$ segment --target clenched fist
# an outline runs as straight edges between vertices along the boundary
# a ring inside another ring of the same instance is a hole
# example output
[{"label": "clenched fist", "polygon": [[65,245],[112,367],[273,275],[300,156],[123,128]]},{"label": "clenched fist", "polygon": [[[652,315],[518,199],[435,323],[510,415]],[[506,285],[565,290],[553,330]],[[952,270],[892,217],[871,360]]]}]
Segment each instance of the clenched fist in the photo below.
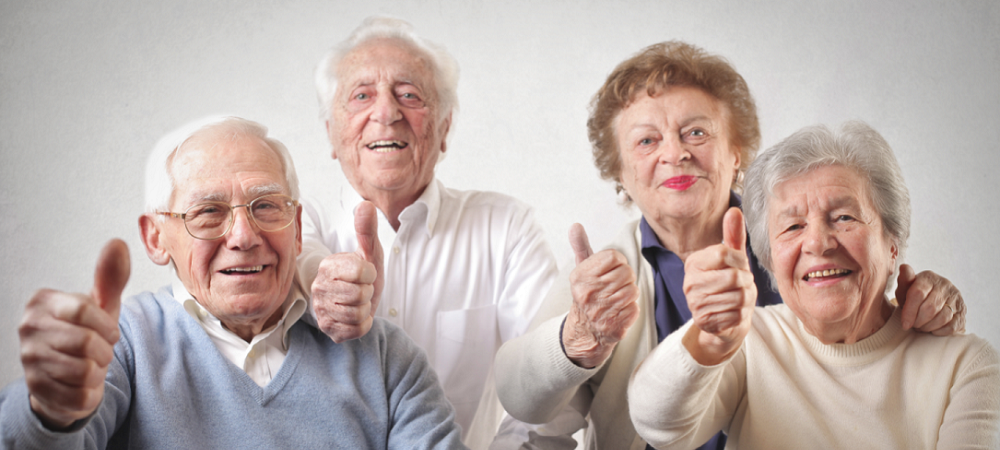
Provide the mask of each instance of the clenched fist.
[{"label": "clenched fist", "polygon": [[355,252],[333,254],[326,257],[320,264],[317,276],[312,285],[312,302],[319,328],[335,342],[339,343],[364,336],[371,328],[384,283],[383,272],[383,251],[378,239],[377,228],[378,223],[376,209],[372,203],[365,201],[358,205],[355,214],[355,229],[359,247]]},{"label": "clenched fist", "polygon": [[66,428],[76,421],[90,415],[101,403],[104,393],[104,381],[113,356],[113,349],[120,336],[118,324],[122,292],[130,274],[130,260],[127,246],[123,241],[115,239],[106,244],[97,262],[93,288],[90,295],[66,293],[45,289],[38,291],[28,303],[19,330],[21,358],[32,409],[45,425],[53,429]]},{"label": "clenched fist", "polygon": [[581,367],[590,368],[600,365],[608,358],[616,345],[638,318],[639,310],[636,300],[638,296],[635,273],[621,253],[610,249],[593,254],[586,234],[581,224],[574,224],[570,230],[570,242],[576,256],[577,267],[570,274],[571,291],[573,295],[573,302],[564,325],[562,338],[566,353],[570,360]]},{"label": "clenched fist", "polygon": [[683,287],[692,316],[693,324],[684,340],[684,345],[696,360],[703,365],[714,365],[725,359],[739,348],[750,329],[751,319],[756,302],[757,292],[746,251],[746,236],[743,213],[736,207],[728,209],[723,219],[724,243],[707,247],[691,254],[685,261],[685,277]]}]

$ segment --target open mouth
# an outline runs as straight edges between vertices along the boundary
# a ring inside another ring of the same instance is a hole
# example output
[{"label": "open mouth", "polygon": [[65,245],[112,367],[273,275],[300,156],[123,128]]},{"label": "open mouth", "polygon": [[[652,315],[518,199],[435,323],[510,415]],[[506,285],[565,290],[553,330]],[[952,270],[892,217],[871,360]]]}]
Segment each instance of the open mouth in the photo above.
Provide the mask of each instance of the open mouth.
[{"label": "open mouth", "polygon": [[262,271],[264,267],[262,264],[257,266],[245,267],[237,267],[221,270],[221,273],[226,274],[247,274],[258,273]]},{"label": "open mouth", "polygon": [[409,144],[403,141],[391,140],[379,140],[371,143],[366,147],[378,153],[387,153],[406,148]]},{"label": "open mouth", "polygon": [[852,273],[852,271],[844,269],[829,269],[827,270],[823,270],[811,272],[806,275],[803,279],[807,282],[811,280],[821,280],[837,278],[844,277]]}]

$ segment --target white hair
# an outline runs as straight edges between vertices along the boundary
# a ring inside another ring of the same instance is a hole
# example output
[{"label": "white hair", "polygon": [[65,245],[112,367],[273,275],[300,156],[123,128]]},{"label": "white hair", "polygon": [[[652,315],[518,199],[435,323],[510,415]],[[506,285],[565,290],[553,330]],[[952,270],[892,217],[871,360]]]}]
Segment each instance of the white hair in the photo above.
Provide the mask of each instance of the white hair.
[{"label": "white hair", "polygon": [[230,137],[245,136],[252,136],[260,139],[280,157],[283,165],[285,180],[290,191],[290,196],[297,201],[299,197],[298,180],[290,153],[284,145],[276,139],[268,136],[268,129],[259,123],[233,116],[212,116],[189,123],[167,134],[157,142],[147,161],[146,172],[145,209],[147,213],[164,212],[169,211],[171,198],[175,187],[172,171],[173,157],[178,149],[194,136],[211,131],[225,131]]},{"label": "white hair", "polygon": [[457,86],[459,77],[459,70],[457,62],[442,46],[423,39],[414,33],[412,25],[404,20],[387,17],[372,16],[367,18],[347,39],[331,48],[317,66],[315,80],[320,107],[320,116],[326,120],[332,120],[332,107],[337,87],[337,70],[342,60],[355,48],[368,41],[383,38],[397,39],[412,45],[425,54],[432,67],[438,103],[438,122],[452,114],[452,125],[454,125],[454,113],[458,108]]},{"label": "white hair", "polygon": [[801,129],[766,151],[753,162],[746,175],[743,208],[753,249],[760,262],[768,271],[775,287],[768,230],[769,201],[777,185],[821,167],[837,165],[853,170],[868,182],[869,192],[873,206],[880,218],[885,234],[897,247],[896,265],[886,287],[888,292],[903,260],[910,232],[911,211],[910,198],[899,164],[890,146],[879,133],[864,122],[851,121],[843,124],[838,132],[834,133],[824,126],[818,125]]}]

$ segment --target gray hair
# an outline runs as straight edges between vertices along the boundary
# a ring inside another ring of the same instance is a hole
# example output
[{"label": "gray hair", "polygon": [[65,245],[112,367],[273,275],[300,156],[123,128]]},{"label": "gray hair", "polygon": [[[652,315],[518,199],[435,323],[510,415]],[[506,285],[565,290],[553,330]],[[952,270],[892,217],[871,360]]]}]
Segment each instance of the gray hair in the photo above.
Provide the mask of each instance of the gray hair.
[{"label": "gray hair", "polygon": [[844,123],[836,134],[826,127],[821,125],[803,128],[769,149],[757,158],[747,172],[743,208],[754,253],[771,277],[772,285],[776,286],[772,269],[772,261],[768,230],[769,201],[777,185],[815,169],[826,166],[837,165],[852,169],[868,181],[872,204],[880,218],[886,235],[896,245],[898,253],[894,271],[886,286],[887,293],[892,285],[904,256],[907,241],[910,234],[911,208],[909,194],[897,160],[891,148],[879,133],[864,122],[852,121]]},{"label": "gray hair", "polygon": [[331,108],[337,89],[337,70],[342,60],[355,48],[368,41],[383,38],[397,39],[412,45],[425,54],[432,67],[439,108],[437,121],[443,119],[458,110],[457,86],[459,77],[459,70],[457,62],[442,46],[423,39],[414,33],[412,25],[404,20],[387,17],[372,16],[367,18],[347,39],[331,48],[317,66],[315,80],[320,107],[320,116],[327,120],[332,119]]},{"label": "gray hair", "polygon": [[245,119],[229,116],[213,116],[189,123],[169,133],[158,141],[148,159],[146,169],[145,209],[147,213],[166,212],[170,207],[170,202],[175,186],[172,171],[173,157],[179,149],[193,137],[211,131],[224,131],[229,138],[252,136],[260,139],[279,156],[282,162],[284,175],[292,198],[297,200],[299,196],[298,181],[291,155],[286,147],[279,140],[268,136],[268,129],[259,123]]}]

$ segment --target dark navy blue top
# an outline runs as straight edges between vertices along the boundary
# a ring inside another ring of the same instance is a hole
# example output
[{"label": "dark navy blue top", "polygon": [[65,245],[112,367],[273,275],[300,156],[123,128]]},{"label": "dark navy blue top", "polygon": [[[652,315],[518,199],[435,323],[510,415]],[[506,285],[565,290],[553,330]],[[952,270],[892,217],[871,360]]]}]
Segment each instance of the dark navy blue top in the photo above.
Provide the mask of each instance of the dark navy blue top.
[{"label": "dark navy blue top", "polygon": [[[640,220],[641,246],[643,256],[651,266],[654,277],[655,307],[654,313],[657,329],[659,343],[668,335],[679,328],[692,318],[683,290],[684,264],[676,254],[662,246],[654,232],[644,217]],[[757,305],[762,306],[783,303],[776,290],[771,287],[770,278],[753,253],[747,238],[747,251],[757,290]],[[725,435],[721,432],[699,448],[699,450],[724,450],[726,440]],[[731,191],[730,206],[741,207],[741,198]],[[653,448],[647,445],[648,450]]]}]

